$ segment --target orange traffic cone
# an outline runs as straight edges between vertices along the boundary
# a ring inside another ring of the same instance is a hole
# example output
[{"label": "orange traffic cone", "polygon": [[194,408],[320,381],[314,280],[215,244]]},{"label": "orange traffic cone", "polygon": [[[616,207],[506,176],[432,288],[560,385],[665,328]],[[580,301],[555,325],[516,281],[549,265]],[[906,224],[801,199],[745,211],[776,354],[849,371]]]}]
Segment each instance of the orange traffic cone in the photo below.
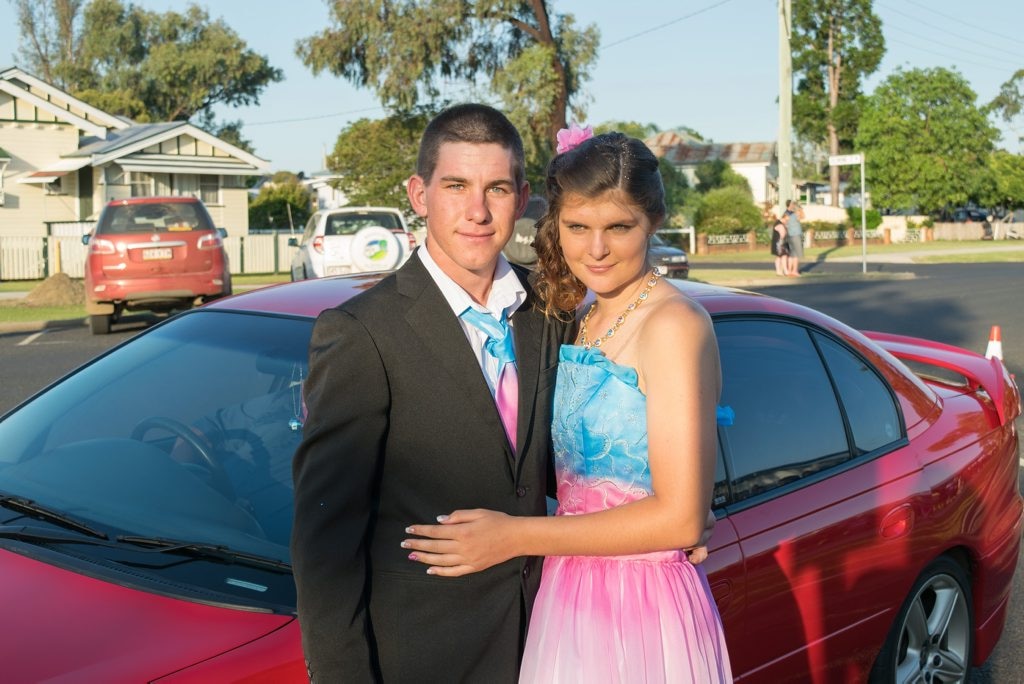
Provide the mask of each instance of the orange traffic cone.
[{"label": "orange traffic cone", "polygon": [[1003,353],[1001,337],[1001,331],[1000,326],[994,325],[991,329],[989,340],[985,355],[989,359],[996,357],[1003,361]]}]

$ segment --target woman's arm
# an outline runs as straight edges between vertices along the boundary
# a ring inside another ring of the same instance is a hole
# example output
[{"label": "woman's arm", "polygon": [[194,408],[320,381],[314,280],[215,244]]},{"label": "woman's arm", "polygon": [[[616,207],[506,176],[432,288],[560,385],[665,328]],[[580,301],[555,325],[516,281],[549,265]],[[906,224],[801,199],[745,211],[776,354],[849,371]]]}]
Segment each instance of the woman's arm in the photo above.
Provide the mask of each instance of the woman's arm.
[{"label": "woman's arm", "polygon": [[647,317],[637,335],[637,368],[647,399],[648,445],[652,495],[639,500],[596,513],[548,517],[514,517],[480,509],[454,512],[439,525],[412,525],[407,532],[426,539],[407,539],[402,545],[413,552],[409,558],[430,565],[431,574],[454,576],[479,571],[513,557],[528,555],[621,555],[693,547],[701,543],[708,521],[716,457],[716,406],[720,389],[720,374],[717,347],[710,319],[702,308],[680,295],[658,302],[658,310]]}]

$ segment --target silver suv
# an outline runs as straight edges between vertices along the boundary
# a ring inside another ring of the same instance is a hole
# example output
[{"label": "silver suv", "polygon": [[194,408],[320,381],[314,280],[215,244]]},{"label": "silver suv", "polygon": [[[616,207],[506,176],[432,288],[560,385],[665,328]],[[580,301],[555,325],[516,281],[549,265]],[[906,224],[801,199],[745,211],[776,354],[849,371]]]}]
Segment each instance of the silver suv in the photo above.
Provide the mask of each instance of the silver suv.
[{"label": "silver suv", "polygon": [[398,209],[383,207],[345,207],[318,211],[311,216],[301,237],[289,239],[289,245],[299,247],[291,263],[291,280],[299,280],[351,273],[393,270],[405,262],[416,245],[416,239],[407,228],[404,217]]}]

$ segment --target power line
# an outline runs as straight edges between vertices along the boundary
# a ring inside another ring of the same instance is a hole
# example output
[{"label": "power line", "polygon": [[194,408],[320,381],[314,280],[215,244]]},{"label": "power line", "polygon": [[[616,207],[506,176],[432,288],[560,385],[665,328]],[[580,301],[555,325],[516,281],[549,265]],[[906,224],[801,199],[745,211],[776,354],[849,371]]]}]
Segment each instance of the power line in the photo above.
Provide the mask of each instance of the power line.
[{"label": "power line", "polygon": [[[901,11],[890,6],[889,11],[894,12],[912,20],[920,24],[937,30],[975,45],[986,47],[975,39],[939,26],[924,21],[919,18]],[[991,55],[984,54],[963,48],[957,48],[961,51],[981,57],[985,59],[1004,61]],[[921,38],[930,40],[931,36],[923,36],[907,29],[893,25],[898,29],[905,33]],[[1006,61],[1007,64],[1011,64],[1015,67],[1020,63],[1019,60],[1024,60],[1024,56],[1014,54],[1010,54],[1010,58],[1015,58],[1019,61]],[[1006,51],[999,48],[989,48],[1003,55],[1007,55]]]},{"label": "power line", "polygon": [[913,0],[904,0],[907,2],[920,8],[959,23],[988,33],[989,34],[1024,45],[1024,41],[1017,37],[1011,36],[994,31],[987,27],[984,27],[973,24],[961,18],[945,14],[925,5],[923,5]]},{"label": "power line", "polygon": [[[639,37],[662,29],[711,10],[729,3],[734,0],[720,0],[719,2],[712,4],[686,15],[628,36],[602,46],[602,50],[621,44]],[[314,116],[249,123],[244,123],[246,127],[301,122],[324,119],[383,109],[382,106],[367,108]]]},{"label": "power line", "polygon": [[684,16],[678,18],[625,37],[607,44],[601,48],[602,51],[606,49],[623,43],[636,38],[662,29],[716,8],[729,3],[733,0],[721,0],[721,1],[698,10]]},{"label": "power line", "polygon": [[951,60],[955,65],[959,63],[966,64],[999,72],[1006,73],[1005,67],[1000,67],[989,64],[984,64],[967,60],[963,60],[953,56],[933,50],[919,47],[895,38],[887,38],[887,40],[894,43],[903,45],[909,48],[935,55],[944,59]]},{"label": "power line", "polygon": [[[1015,70],[1021,62],[1017,62],[1006,60],[1002,60],[986,54],[960,47],[953,48],[961,53],[975,56],[987,60],[993,65],[1000,63],[1005,65],[1003,69]],[[917,33],[890,22],[889,26],[897,29],[905,36],[928,41],[932,41],[931,37]]]},{"label": "power line", "polygon": [[307,117],[303,117],[259,122],[243,123],[246,127],[288,123],[301,122],[331,118],[383,109],[382,105],[373,107],[345,111]]}]

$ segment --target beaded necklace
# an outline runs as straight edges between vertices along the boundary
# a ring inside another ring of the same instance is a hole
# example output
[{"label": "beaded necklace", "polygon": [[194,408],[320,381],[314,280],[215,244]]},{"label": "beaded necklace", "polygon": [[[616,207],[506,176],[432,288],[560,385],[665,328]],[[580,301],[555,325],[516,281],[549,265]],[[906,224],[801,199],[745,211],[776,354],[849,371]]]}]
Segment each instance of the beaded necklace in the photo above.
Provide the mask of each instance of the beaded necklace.
[{"label": "beaded necklace", "polygon": [[587,342],[587,326],[590,318],[597,306],[596,301],[591,305],[581,322],[578,343],[586,349],[600,348],[604,341],[611,339],[624,323],[628,315],[641,304],[648,299],[650,292],[657,283],[660,277],[658,270],[653,269],[645,287],[640,293],[635,301],[629,304],[620,316],[616,318],[613,324],[602,337],[597,338],[591,342]]}]

